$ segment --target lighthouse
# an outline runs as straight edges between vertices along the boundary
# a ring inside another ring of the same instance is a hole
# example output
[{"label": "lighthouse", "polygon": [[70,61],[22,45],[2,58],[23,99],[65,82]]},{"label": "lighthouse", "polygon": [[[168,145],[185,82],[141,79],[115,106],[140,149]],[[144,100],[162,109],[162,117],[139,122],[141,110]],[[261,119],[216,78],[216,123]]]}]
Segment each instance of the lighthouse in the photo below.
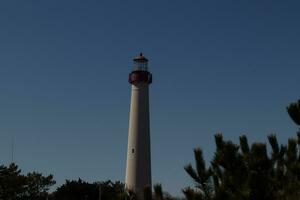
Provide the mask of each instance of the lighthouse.
[{"label": "lighthouse", "polygon": [[150,128],[149,105],[149,86],[152,82],[152,75],[148,69],[148,60],[142,53],[133,59],[133,68],[129,76],[129,80],[128,80],[131,85],[131,95],[130,112],[129,121],[128,142],[127,157],[126,170],[125,185],[126,189],[135,193],[142,198],[143,190],[147,187],[151,187],[151,164],[150,141]]}]

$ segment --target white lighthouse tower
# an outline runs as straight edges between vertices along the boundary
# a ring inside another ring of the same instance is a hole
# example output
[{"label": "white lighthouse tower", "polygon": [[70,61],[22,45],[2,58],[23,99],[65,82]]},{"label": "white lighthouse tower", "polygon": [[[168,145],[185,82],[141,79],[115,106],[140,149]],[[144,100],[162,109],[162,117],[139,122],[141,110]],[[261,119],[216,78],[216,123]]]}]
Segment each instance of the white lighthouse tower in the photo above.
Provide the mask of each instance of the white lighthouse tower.
[{"label": "white lighthouse tower", "polygon": [[132,86],[131,91],[131,101],[130,110],[129,129],[128,138],[127,161],[126,170],[125,185],[126,189],[135,192],[138,196],[142,197],[143,190],[147,187],[151,187],[151,164],[150,141],[150,130],[149,107],[149,86],[152,82],[152,74],[148,70],[148,59],[145,58],[142,53],[133,59],[134,65],[132,72],[129,75],[129,82]]}]

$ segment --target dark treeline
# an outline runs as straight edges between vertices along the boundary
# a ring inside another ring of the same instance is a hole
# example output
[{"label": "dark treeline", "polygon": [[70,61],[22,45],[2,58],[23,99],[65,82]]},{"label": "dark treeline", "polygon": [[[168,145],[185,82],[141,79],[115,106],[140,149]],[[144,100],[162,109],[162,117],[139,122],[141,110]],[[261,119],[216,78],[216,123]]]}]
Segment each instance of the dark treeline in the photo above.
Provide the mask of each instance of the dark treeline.
[{"label": "dark treeline", "polygon": [[[300,200],[300,128],[296,137],[289,139],[285,145],[280,145],[275,135],[268,135],[268,144],[256,142],[249,146],[246,135],[241,136],[238,144],[224,140],[221,134],[215,135],[216,150],[213,158],[208,166],[204,161],[201,148],[194,149],[195,165],[189,164],[184,167],[185,170],[194,182],[194,187],[190,186],[182,189],[184,199],[189,200]],[[55,184],[55,182],[52,175],[45,176],[40,173],[33,172],[23,175],[17,165],[13,164],[8,166],[0,165],[0,200],[106,200],[124,200],[137,199],[133,193],[125,191],[123,183],[110,181],[90,183],[80,180],[68,180],[53,192],[49,192],[49,188]],[[171,200],[180,199],[174,197],[163,191],[161,184],[155,184],[153,190],[145,187],[144,196],[144,200]],[[300,127],[300,101],[290,104],[287,110],[292,120]]]},{"label": "dark treeline", "polygon": [[[57,188],[54,192],[50,193],[49,188],[55,184],[55,182],[52,175],[44,176],[42,174],[34,172],[23,175],[17,165],[12,164],[7,167],[0,165],[0,200],[75,200],[124,200],[137,199],[134,193],[125,191],[124,183],[117,181],[115,182],[109,181],[89,183],[80,179],[76,180],[68,180],[62,185]],[[160,184],[154,185],[154,194],[147,192],[148,188],[145,188],[145,199],[149,199],[153,198],[159,200],[176,200],[168,194],[163,192]]]},{"label": "dark treeline", "polygon": [[55,184],[55,182],[52,175],[47,176],[43,176],[42,174],[34,172],[30,173],[26,175],[21,174],[21,170],[14,163],[7,166],[9,167],[4,166],[0,166],[0,200],[36,200],[45,199],[48,194],[49,187]]}]

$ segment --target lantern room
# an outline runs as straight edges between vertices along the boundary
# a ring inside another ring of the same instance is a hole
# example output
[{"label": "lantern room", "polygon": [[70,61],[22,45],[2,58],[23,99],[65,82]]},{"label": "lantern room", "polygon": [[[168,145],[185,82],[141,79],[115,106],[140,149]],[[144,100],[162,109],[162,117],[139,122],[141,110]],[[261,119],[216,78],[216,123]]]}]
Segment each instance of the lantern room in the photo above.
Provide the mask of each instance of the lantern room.
[{"label": "lantern room", "polygon": [[133,67],[132,71],[129,75],[129,83],[131,84],[144,83],[148,84],[152,83],[152,75],[148,70],[148,60],[141,52],[138,56],[133,59]]}]

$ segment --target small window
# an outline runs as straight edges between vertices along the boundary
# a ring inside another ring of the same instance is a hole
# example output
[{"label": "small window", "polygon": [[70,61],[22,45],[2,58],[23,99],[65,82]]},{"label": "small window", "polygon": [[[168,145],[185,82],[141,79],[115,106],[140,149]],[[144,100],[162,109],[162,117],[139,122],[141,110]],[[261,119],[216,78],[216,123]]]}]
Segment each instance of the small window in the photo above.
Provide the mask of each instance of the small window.
[{"label": "small window", "polygon": [[134,148],[132,148],[132,153],[134,153]]}]

